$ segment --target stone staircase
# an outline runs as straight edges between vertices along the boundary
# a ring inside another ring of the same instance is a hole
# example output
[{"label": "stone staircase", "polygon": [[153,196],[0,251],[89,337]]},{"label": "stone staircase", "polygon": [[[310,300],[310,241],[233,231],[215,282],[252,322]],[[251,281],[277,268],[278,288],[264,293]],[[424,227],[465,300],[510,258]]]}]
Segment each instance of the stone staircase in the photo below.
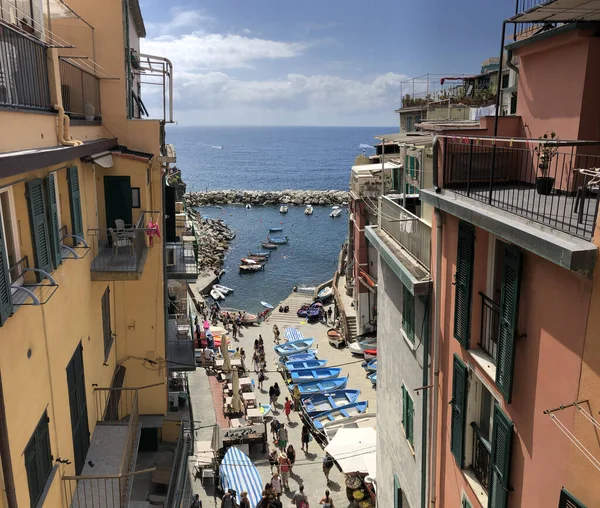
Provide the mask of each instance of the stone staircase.
[{"label": "stone staircase", "polygon": [[347,323],[349,334],[348,340],[353,341],[357,335],[357,326],[356,317],[351,315],[347,315]]}]

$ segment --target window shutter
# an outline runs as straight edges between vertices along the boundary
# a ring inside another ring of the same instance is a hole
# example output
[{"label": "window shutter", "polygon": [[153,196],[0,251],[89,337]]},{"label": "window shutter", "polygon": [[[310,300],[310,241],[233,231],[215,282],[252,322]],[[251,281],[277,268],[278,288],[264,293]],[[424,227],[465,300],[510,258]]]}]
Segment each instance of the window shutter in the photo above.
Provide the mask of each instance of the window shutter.
[{"label": "window shutter", "polygon": [[454,336],[464,348],[469,348],[471,321],[472,293],[474,253],[475,230],[471,224],[460,222],[458,233],[457,262],[457,271],[455,277],[455,303],[454,326]]},{"label": "window shutter", "polygon": [[505,249],[499,318],[498,355],[496,377],[496,383],[506,402],[510,404],[512,389],[514,362],[519,302],[521,267],[521,254],[518,249],[507,245]]},{"label": "window shutter", "polygon": [[[67,171],[69,186],[70,203],[72,227],[72,234],[82,237],[84,236],[82,215],[81,208],[80,190],[78,176],[78,170],[77,166],[71,166]],[[78,243],[74,238],[74,246]]]},{"label": "window shutter", "polygon": [[510,467],[513,424],[496,403],[494,406],[493,425],[491,448],[491,466],[488,508],[506,508],[508,503],[508,495],[509,489],[508,484]]},{"label": "window shutter", "polygon": [[11,294],[11,282],[8,257],[5,244],[3,226],[2,221],[0,221],[0,327],[13,314],[13,308]]},{"label": "window shutter", "polygon": [[408,339],[412,342],[414,341],[414,306],[414,297],[407,288],[403,285],[403,302],[402,323],[402,327]]},{"label": "window shutter", "polygon": [[586,506],[577,499],[565,489],[561,489],[559,504],[559,508],[586,508]]},{"label": "window shutter", "polygon": [[413,401],[407,391],[407,428],[406,435],[407,433],[407,438],[412,447],[413,444],[413,420],[414,414],[413,405]]},{"label": "window shutter", "polygon": [[407,414],[406,409],[407,405],[406,400],[406,390],[404,384],[402,386],[402,402],[403,406],[402,413],[402,424],[404,429],[406,429]]},{"label": "window shutter", "polygon": [[398,479],[397,475],[394,475],[394,508],[402,508],[402,492],[399,480]]},{"label": "window shutter", "polygon": [[110,289],[108,286],[102,297],[101,303],[102,309],[103,336],[104,340],[104,358],[106,362],[109,356],[112,345],[113,339],[111,326],[110,303]]},{"label": "window shutter", "polygon": [[465,424],[465,419],[467,392],[467,369],[465,365],[455,353],[453,365],[452,398],[451,402],[452,408],[451,433],[451,451],[457,461],[458,465],[462,470],[464,463],[464,446]]},{"label": "window shutter", "polygon": [[25,450],[24,457],[26,471],[30,496],[31,506],[35,506],[41,488],[38,473],[37,462],[36,443],[36,439],[32,438],[27,446]]},{"label": "window shutter", "polygon": [[41,179],[35,179],[27,182],[27,190],[32,237],[34,249],[35,264],[36,268],[49,272],[52,272],[52,263],[50,250],[50,246],[43,191]]},{"label": "window shutter", "polygon": [[46,177],[46,190],[48,209],[48,219],[51,254],[55,269],[61,264],[62,260],[60,245],[60,226],[58,220],[58,214],[55,183],[54,175],[52,173]]}]

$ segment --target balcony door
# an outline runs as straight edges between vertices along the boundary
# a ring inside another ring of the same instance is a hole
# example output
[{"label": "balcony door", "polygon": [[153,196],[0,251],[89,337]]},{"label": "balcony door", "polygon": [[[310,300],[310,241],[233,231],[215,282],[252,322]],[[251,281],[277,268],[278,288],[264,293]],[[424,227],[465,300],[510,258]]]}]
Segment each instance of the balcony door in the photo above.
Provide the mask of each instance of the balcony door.
[{"label": "balcony door", "polygon": [[106,228],[116,228],[116,220],[121,219],[126,224],[132,224],[132,194],[131,181],[129,176],[104,176],[105,205],[106,211]]},{"label": "balcony door", "polygon": [[77,347],[67,367],[67,378],[70,410],[72,427],[75,469],[77,475],[81,474],[85,461],[90,442],[84,370],[82,350],[81,342]]}]

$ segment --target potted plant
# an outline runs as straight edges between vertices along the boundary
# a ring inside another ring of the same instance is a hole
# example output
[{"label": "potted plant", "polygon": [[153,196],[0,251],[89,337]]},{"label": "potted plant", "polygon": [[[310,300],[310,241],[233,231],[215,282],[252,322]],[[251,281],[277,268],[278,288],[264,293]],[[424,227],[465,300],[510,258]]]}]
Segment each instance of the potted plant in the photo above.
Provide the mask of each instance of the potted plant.
[{"label": "potted plant", "polygon": [[550,134],[547,132],[541,137],[539,143],[533,150],[538,154],[538,167],[541,173],[541,176],[536,177],[536,190],[539,195],[549,195],[552,191],[555,181],[555,177],[548,176],[551,163],[552,160],[557,153],[559,138],[553,130]]}]

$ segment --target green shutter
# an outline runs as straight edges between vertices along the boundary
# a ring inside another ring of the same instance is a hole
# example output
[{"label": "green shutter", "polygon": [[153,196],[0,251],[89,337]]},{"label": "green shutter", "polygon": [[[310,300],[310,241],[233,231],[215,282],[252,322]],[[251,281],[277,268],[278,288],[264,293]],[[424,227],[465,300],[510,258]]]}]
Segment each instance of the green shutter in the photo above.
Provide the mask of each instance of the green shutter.
[{"label": "green shutter", "polygon": [[472,225],[461,221],[459,224],[458,235],[457,260],[457,271],[455,277],[455,303],[454,326],[454,336],[464,348],[469,348],[471,321],[472,294],[473,274],[475,230]]},{"label": "green shutter", "polygon": [[498,354],[496,376],[496,383],[505,400],[510,404],[513,380],[514,361],[518,315],[521,271],[521,254],[519,250],[511,246],[505,245],[499,319]]},{"label": "green shutter", "polygon": [[402,390],[402,425],[406,432],[406,423],[407,419],[406,408],[407,406],[406,401],[406,397],[407,395],[405,387],[403,383],[401,388]]},{"label": "green shutter", "polygon": [[407,419],[406,430],[407,438],[412,447],[413,443],[413,435],[414,429],[413,420],[414,414],[413,405],[413,401],[407,391]]},{"label": "green shutter", "polygon": [[[78,176],[78,170],[77,166],[73,166],[67,169],[67,173],[69,185],[70,206],[71,212],[72,230],[72,234],[83,238],[84,234],[83,229],[83,223],[81,207],[81,203],[80,190]],[[78,242],[74,239],[74,245],[77,245]]]},{"label": "green shutter", "polygon": [[11,294],[11,282],[8,258],[5,241],[2,221],[0,221],[0,326],[13,314],[13,308]]},{"label": "green shutter", "polygon": [[491,459],[488,508],[506,508],[508,503],[509,483],[508,485],[511,457],[511,449],[513,429],[513,423],[504,413],[496,402],[494,407],[491,449]]},{"label": "green shutter", "polygon": [[48,210],[48,221],[50,242],[52,259],[56,269],[61,264],[62,260],[60,245],[60,227],[58,219],[58,211],[56,195],[56,189],[54,175],[52,173],[46,177],[46,191]]},{"label": "green shutter", "polygon": [[464,464],[464,445],[467,391],[467,367],[455,353],[453,365],[452,398],[451,402],[452,408],[451,433],[451,451],[455,458],[461,470]]},{"label": "green shutter", "polygon": [[402,508],[402,492],[399,480],[398,479],[397,475],[394,474],[394,508]]},{"label": "green shutter", "polygon": [[582,503],[566,490],[567,489],[562,488],[561,490],[559,502],[559,508],[586,508],[586,506]]},{"label": "green shutter", "polygon": [[36,506],[38,501],[42,494],[49,474],[52,468],[52,462],[48,426],[48,420],[47,413],[44,412],[41,419],[38,423],[23,454],[27,476],[31,507]]},{"label": "green shutter", "polygon": [[27,192],[34,254],[36,268],[49,272],[52,272],[51,246],[49,241],[48,226],[46,216],[43,187],[41,179],[35,179],[27,182]]},{"label": "green shutter", "polygon": [[412,342],[414,342],[414,332],[415,312],[415,308],[414,297],[407,288],[403,285],[403,300],[402,323],[402,328],[408,339]]}]

